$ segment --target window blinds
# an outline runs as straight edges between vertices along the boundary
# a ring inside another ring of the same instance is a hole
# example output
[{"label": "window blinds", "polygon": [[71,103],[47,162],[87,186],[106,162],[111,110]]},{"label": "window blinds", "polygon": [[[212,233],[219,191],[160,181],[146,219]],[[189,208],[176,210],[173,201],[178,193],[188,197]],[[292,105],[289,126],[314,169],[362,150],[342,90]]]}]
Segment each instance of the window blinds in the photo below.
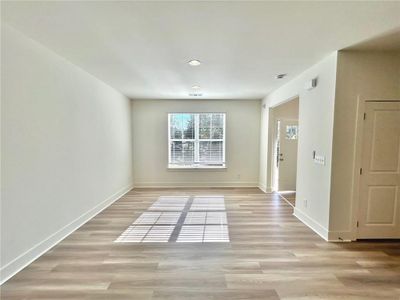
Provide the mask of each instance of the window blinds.
[{"label": "window blinds", "polygon": [[169,163],[170,167],[178,166],[185,167],[225,166],[225,113],[172,113],[168,115],[169,121]]}]

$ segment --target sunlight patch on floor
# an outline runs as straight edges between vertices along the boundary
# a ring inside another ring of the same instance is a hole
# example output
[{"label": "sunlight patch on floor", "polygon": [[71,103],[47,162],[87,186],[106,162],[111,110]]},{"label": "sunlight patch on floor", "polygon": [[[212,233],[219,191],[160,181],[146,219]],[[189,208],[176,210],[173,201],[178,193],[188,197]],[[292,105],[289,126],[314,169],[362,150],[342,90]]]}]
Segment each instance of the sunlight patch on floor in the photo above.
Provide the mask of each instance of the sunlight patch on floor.
[{"label": "sunlight patch on floor", "polygon": [[224,196],[197,196],[193,197],[185,196],[161,196],[149,207],[148,211],[142,213],[115,241],[117,243],[144,243],[148,242],[161,243],[169,242],[192,243],[229,242],[229,235],[227,215],[225,208]]}]

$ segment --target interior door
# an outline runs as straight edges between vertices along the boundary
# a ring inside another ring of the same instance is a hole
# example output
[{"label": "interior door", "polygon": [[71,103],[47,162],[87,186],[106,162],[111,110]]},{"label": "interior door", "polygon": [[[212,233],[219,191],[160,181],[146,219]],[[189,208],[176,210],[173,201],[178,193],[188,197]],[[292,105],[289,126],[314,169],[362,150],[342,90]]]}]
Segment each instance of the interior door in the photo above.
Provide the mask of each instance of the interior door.
[{"label": "interior door", "polygon": [[358,238],[400,238],[400,192],[399,188],[400,184],[400,102],[367,102],[364,120],[362,156],[362,168],[360,171],[360,198],[358,232]]},{"label": "interior door", "polygon": [[296,189],[297,156],[298,125],[298,120],[280,120],[279,137],[279,146],[278,169],[279,176],[278,183],[278,188],[280,191],[289,190],[295,191]]}]

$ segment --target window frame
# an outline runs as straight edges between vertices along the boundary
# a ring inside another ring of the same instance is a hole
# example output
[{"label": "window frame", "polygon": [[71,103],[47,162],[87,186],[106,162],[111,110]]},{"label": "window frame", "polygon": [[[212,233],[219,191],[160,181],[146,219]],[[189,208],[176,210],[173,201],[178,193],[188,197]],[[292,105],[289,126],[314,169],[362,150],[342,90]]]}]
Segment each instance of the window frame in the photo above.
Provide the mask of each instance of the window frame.
[{"label": "window frame", "polygon": [[[168,124],[168,161],[167,168],[170,169],[226,169],[226,112],[170,112],[167,114]],[[223,114],[223,135],[222,139],[199,139],[199,134],[200,114]],[[175,114],[190,114],[194,115],[195,126],[194,127],[195,135],[194,139],[177,139],[171,138],[171,116]],[[173,141],[184,142],[193,142],[194,146],[194,163],[189,165],[181,164],[175,164],[171,163],[171,144]],[[222,156],[223,160],[221,164],[205,164],[199,161],[200,147],[200,141],[209,142],[215,142],[220,141],[223,143]]]}]

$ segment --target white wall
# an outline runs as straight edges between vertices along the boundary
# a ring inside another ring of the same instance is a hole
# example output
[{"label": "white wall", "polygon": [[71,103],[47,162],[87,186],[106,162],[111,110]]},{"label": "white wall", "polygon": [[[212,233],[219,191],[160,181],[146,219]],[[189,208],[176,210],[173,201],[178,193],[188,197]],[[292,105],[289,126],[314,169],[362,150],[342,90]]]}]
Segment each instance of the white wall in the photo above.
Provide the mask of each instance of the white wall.
[{"label": "white wall", "polygon": [[132,183],[132,159],[130,101],[115,90],[39,44],[27,38],[8,26],[2,24],[1,110],[1,196],[2,200],[1,223],[1,277],[2,281],[24,266],[130,188]]},{"label": "white wall", "polygon": [[287,119],[296,120],[298,119],[299,109],[299,98],[296,97],[295,99],[289,101],[279,105],[273,108],[273,114],[276,120],[277,119]]},{"label": "white wall", "polygon": [[358,98],[361,106],[363,101],[370,100],[400,99],[400,52],[346,51],[340,51],[338,57],[337,82],[336,91],[333,148],[333,158],[331,200],[330,211],[330,240],[339,237],[346,239],[355,239],[355,228],[356,220],[352,216],[357,214],[358,208],[353,197],[353,187],[357,188],[358,175],[355,169],[356,156],[355,148]]},{"label": "white wall", "polygon": [[[247,100],[135,100],[132,103],[133,133],[134,181],[135,187],[162,186],[258,186],[259,159],[260,101]],[[168,170],[168,126],[167,116],[168,112],[226,112],[226,160],[227,168],[222,170]]]},{"label": "white wall", "polygon": [[[298,153],[297,184],[297,194],[295,215],[326,239],[328,238],[331,165],[333,125],[335,92],[337,53],[335,52],[321,61],[266,97],[263,101],[266,107],[262,111],[262,118],[260,154],[260,186],[265,185],[269,189],[271,176],[267,170],[270,170],[270,153],[266,153],[268,148],[268,143],[272,141],[268,127],[269,110],[273,107],[299,95],[299,130]],[[317,165],[313,162],[312,155],[314,149],[318,154],[326,157],[326,166]],[[311,91],[304,90],[304,84],[313,77],[318,77],[318,86]],[[307,199],[307,207],[305,204]]]}]

